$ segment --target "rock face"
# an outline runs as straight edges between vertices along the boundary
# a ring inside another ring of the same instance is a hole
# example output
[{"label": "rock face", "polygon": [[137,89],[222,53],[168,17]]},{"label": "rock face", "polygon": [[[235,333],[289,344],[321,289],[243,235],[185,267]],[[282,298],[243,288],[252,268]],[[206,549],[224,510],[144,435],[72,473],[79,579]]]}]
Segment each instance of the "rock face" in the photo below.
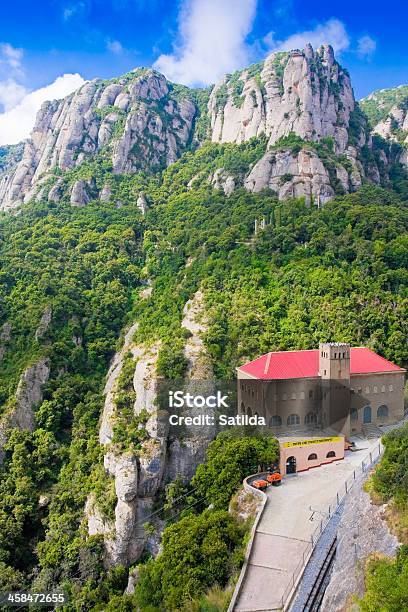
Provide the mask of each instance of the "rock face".
[{"label": "rock face", "polygon": [[[123,565],[127,566],[135,562],[145,549],[157,555],[159,545],[158,536],[162,527],[159,517],[151,517],[152,507],[158,492],[169,481],[178,476],[187,481],[192,477],[198,464],[204,460],[206,448],[210,439],[201,434],[180,440],[169,437],[167,421],[159,417],[157,409],[158,384],[156,365],[160,345],[156,344],[148,347],[134,342],[133,338],[138,327],[135,323],[126,334],[122,348],[114,357],[107,378],[105,389],[105,403],[100,425],[99,439],[105,450],[104,465],[106,472],[115,479],[116,504],[114,520],[109,520],[100,513],[94,494],[89,494],[85,509],[90,534],[103,534],[105,544],[105,561],[108,566]],[[125,357],[131,352],[134,362],[133,387],[135,394],[133,410],[135,416],[146,410],[148,414],[145,426],[148,436],[141,444],[141,449],[136,452],[117,450],[114,443],[114,429],[117,417],[115,398],[118,390],[117,385]],[[186,343],[185,352],[188,363],[186,382],[187,387],[194,377],[211,377],[212,371],[204,350],[204,345],[200,336],[206,328],[206,323],[201,313],[203,296],[199,290],[185,306],[183,324],[191,333]],[[156,527],[157,535],[148,535],[143,524],[153,521]]]},{"label": "rock face", "polygon": [[[147,543],[148,537],[143,525],[148,521],[155,496],[162,482],[167,443],[166,432],[152,423],[157,423],[155,402],[156,396],[156,384],[155,365],[158,349],[157,345],[148,349],[133,342],[133,337],[137,328],[137,323],[127,331],[122,349],[115,356],[109,371],[105,388],[106,398],[99,433],[100,443],[105,446],[104,466],[107,473],[115,478],[115,490],[117,499],[114,522],[110,522],[102,517],[92,495],[88,497],[85,510],[88,520],[88,530],[90,534],[100,533],[104,535],[106,564],[111,567],[120,564],[127,566],[139,558]],[[117,381],[122,369],[124,356],[131,351],[135,364],[134,381],[133,385],[136,393],[134,408],[134,414],[139,415],[143,408],[152,414],[146,425],[150,437],[142,443],[142,449],[136,455],[129,451],[121,453],[116,450],[113,444],[114,427],[116,419],[115,397],[117,392]]]},{"label": "rock face", "polygon": [[262,64],[251,67],[223,80],[214,87],[209,103],[212,133],[212,140],[216,142],[242,142],[264,133],[269,137],[269,144],[274,144],[281,138],[293,132],[306,140],[320,141],[324,137],[333,137],[337,153],[343,153],[347,146],[350,115],[355,106],[354,98],[349,75],[335,60],[332,48],[326,44],[315,52],[308,44],[304,50],[284,53],[272,53]]},{"label": "rock face", "polygon": [[[268,152],[254,167],[245,181],[245,187],[250,191],[258,192],[265,188],[270,188],[278,194],[279,199],[304,196],[309,203],[313,199],[319,203],[323,204],[334,196],[334,192],[328,172],[317,154],[313,151],[301,150],[296,156],[289,151]],[[343,169],[340,165],[338,172],[344,182],[344,187],[348,186],[348,176],[346,171],[347,179],[342,173]]]},{"label": "rock face", "polygon": [[38,326],[35,332],[35,339],[38,341],[42,339],[47,331],[51,322],[52,318],[52,308],[49,306],[47,306],[44,311]]},{"label": "rock face", "polygon": [[10,323],[6,322],[2,326],[0,334],[0,362],[3,359],[7,349],[8,343],[10,342],[11,338],[12,329]]},{"label": "rock face", "polygon": [[0,463],[3,458],[3,448],[7,438],[7,429],[12,428],[33,431],[35,427],[35,421],[34,408],[41,403],[43,396],[42,390],[43,386],[48,380],[50,372],[50,364],[48,359],[44,357],[38,360],[35,364],[29,367],[23,372],[18,385],[15,397],[15,402],[0,420]]},{"label": "rock face", "polygon": [[[94,157],[103,150],[108,153],[115,173],[127,173],[174,163],[190,140],[196,111],[195,105],[188,99],[177,100],[173,98],[166,78],[152,70],[140,69],[129,73],[115,82],[91,81],[63,100],[44,103],[38,114],[31,138],[27,141],[22,158],[18,165],[2,178],[0,184],[0,208],[6,210],[17,207],[33,198],[40,190],[55,169],[65,172]],[[71,192],[71,204],[82,205],[86,203],[86,189],[78,180]],[[52,188],[48,195],[55,201],[56,194]]]},{"label": "rock face", "polygon": [[321,609],[331,612],[339,612],[347,609],[353,595],[364,596],[364,561],[373,553],[395,556],[398,543],[397,538],[390,533],[388,526],[383,517],[383,507],[372,504],[368,493],[363,490],[361,481],[347,498],[337,534],[338,539],[336,556],[331,579],[324,596]]},{"label": "rock face", "polygon": [[[202,179],[229,196],[239,185],[258,191],[263,185],[275,190],[281,199],[293,194],[319,199],[323,203],[335,194],[353,191],[366,179],[375,183],[386,182],[389,163],[384,151],[375,153],[386,157],[381,161],[369,154],[373,147],[366,119],[355,102],[349,75],[336,61],[331,46],[325,45],[314,51],[310,44],[303,50],[271,53],[264,61],[227,76],[215,85],[209,97],[207,110],[200,110],[209,126],[206,136],[216,143],[243,143],[254,137],[265,138],[265,156],[255,166],[233,172],[224,167],[196,172],[186,186],[193,189]],[[21,160],[0,170],[0,210],[16,209],[33,198],[69,202],[74,206],[85,206],[92,200],[107,202],[113,200],[118,208],[124,203],[113,195],[115,182],[89,180],[93,162],[107,172],[126,175],[142,171],[155,172],[176,161],[181,154],[204,137],[195,119],[198,114],[194,93],[169,83],[164,76],[150,69],[137,69],[111,81],[93,80],[63,100],[47,102],[41,107],[30,139],[26,142]],[[407,127],[407,107],[399,102],[376,128],[378,133],[400,140]],[[140,192],[136,197],[136,203],[142,214],[146,214],[149,198]],[[314,154],[306,152],[299,156],[299,151],[305,143],[315,143]],[[286,140],[299,140],[296,153]],[[406,154],[401,153],[399,161],[405,164]],[[318,145],[326,147],[325,151],[319,150]]]},{"label": "rock face", "polygon": [[398,143],[403,146],[399,158],[400,163],[408,167],[408,95],[402,102],[396,105],[391,108],[386,118],[376,124],[373,131],[386,139]]}]

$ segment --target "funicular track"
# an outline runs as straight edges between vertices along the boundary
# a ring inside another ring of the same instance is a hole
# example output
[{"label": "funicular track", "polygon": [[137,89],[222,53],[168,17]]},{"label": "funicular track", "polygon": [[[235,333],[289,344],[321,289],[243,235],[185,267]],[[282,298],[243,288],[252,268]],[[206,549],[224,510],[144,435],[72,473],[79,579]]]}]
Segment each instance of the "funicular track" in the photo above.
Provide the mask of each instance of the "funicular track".
[{"label": "funicular track", "polygon": [[316,579],[308,597],[302,609],[303,612],[316,612],[320,611],[325,591],[330,579],[330,571],[332,567],[335,556],[337,543],[337,539],[335,537],[327,552],[327,554],[321,567],[317,575]]}]

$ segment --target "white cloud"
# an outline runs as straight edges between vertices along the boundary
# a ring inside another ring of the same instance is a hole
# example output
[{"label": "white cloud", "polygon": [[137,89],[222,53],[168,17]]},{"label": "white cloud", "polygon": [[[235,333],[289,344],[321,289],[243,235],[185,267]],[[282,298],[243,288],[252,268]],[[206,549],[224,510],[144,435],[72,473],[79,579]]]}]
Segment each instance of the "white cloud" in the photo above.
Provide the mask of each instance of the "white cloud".
[{"label": "white cloud", "polygon": [[106,44],[106,48],[112,53],[116,55],[121,55],[124,51],[124,49],[120,41],[116,40],[111,40],[109,39]]},{"label": "white cloud", "polygon": [[[29,136],[35,122],[35,117],[43,102],[47,100],[60,99],[71,93],[85,83],[84,79],[78,74],[65,74],[60,76],[51,84],[26,94],[19,101],[15,106],[6,110],[0,114],[0,145],[17,143]],[[1,87],[5,84],[0,82],[0,93]]]},{"label": "white cloud", "polygon": [[377,45],[376,41],[369,36],[366,35],[359,38],[358,42],[357,51],[358,55],[362,58],[367,58],[371,57],[374,53]]},{"label": "white cloud", "polygon": [[6,112],[11,109],[19,103],[24,97],[28,93],[27,89],[12,78],[8,78],[8,79],[4,81],[0,81],[0,106],[1,104]]},{"label": "white cloud", "polygon": [[179,42],[174,47],[174,53],[160,56],[155,63],[154,67],[165,74],[170,80],[188,85],[208,84],[214,82],[223,75],[247,64],[250,59],[250,48],[245,41],[247,36],[251,30],[256,10],[257,0],[184,0],[179,17]]},{"label": "white cloud", "polygon": [[275,40],[273,32],[270,32],[264,39],[265,44],[267,44],[271,51],[281,50],[284,51],[295,49],[302,49],[309,42],[315,49],[322,44],[330,44],[336,53],[340,53],[348,49],[350,45],[350,40],[343,23],[337,19],[331,19],[326,22],[318,25],[312,30],[295,33],[282,41]]},{"label": "white cloud", "polygon": [[14,48],[11,44],[7,43],[0,43],[0,63],[5,64],[9,67],[18,72],[21,68],[21,64],[23,56],[23,50],[20,48]]},{"label": "white cloud", "polygon": [[64,21],[69,21],[74,18],[80,16],[86,12],[87,6],[86,2],[80,1],[69,5],[64,8],[63,13],[63,17]]}]

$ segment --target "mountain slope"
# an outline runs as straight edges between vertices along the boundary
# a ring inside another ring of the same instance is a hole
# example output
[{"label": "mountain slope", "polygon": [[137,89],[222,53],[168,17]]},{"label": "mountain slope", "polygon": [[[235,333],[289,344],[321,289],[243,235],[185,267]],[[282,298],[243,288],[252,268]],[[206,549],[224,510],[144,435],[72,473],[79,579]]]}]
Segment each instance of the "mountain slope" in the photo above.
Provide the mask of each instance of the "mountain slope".
[{"label": "mountain slope", "polygon": [[[347,114],[339,103],[350,91],[346,73],[343,77],[344,93],[333,87],[341,72],[327,48],[313,54],[308,50],[270,57],[264,64],[230,77],[217,113],[211,111],[221,84],[212,93],[175,86],[153,71],[138,71],[109,82],[90,83],[61,103],[48,103],[40,113],[34,134],[16,171],[10,166],[5,175],[7,207],[21,206],[18,215],[0,214],[0,591],[29,589],[51,591],[61,587],[71,596],[66,612],[152,608],[165,583],[172,609],[181,610],[221,576],[213,571],[210,580],[186,584],[179,571],[175,599],[172,558],[180,543],[178,534],[166,565],[158,555],[162,532],[165,539],[212,515],[210,491],[203,502],[189,478],[202,460],[208,439],[171,437],[158,419],[158,379],[182,379],[188,388],[197,372],[205,378],[232,380],[237,365],[266,351],[314,348],[322,339],[364,344],[402,365],[407,364],[407,177],[400,165],[391,163],[401,148],[369,135],[366,120],[357,105]],[[124,595],[127,583],[133,589],[139,573],[131,569],[137,561],[152,578],[159,577],[160,587],[137,585],[135,596]],[[183,558],[194,577],[208,560],[198,565],[193,537],[182,541]],[[224,564],[223,582],[241,566],[242,555],[233,553]],[[276,124],[269,96],[289,109]],[[264,129],[260,130],[251,90],[256,84]],[[316,118],[297,108],[297,99],[312,104]],[[265,86],[262,80],[268,60],[274,72]],[[239,118],[219,133],[221,119]],[[185,517],[175,530],[169,526],[181,516]],[[301,96],[292,95],[296,82]]]},{"label": "mountain slope", "polygon": [[373,93],[365,99],[361,101],[362,108],[369,118],[374,134],[377,134],[388,141],[394,143],[398,143],[402,147],[397,158],[400,163],[408,167],[408,86],[400,86],[396,88],[381,90]]},{"label": "mountain slope", "polygon": [[160,73],[147,69],[138,69],[116,79],[89,82],[64,100],[45,103],[39,113],[31,138],[26,144],[21,162],[0,178],[0,209],[7,210],[17,208],[31,200],[47,198],[52,202],[67,197],[73,205],[85,205],[92,199],[111,199],[113,176],[137,175],[143,172],[156,173],[207,140],[217,143],[243,144],[255,137],[264,143],[264,156],[238,176],[220,166],[206,178],[217,187],[231,191],[239,184],[250,190],[273,189],[280,198],[304,196],[308,202],[316,201],[321,205],[337,193],[347,193],[359,188],[365,180],[384,185],[388,183],[390,167],[396,160],[387,145],[372,143],[367,121],[354,99],[349,74],[336,62],[331,46],[323,46],[315,52],[309,44],[304,50],[271,54],[265,61],[226,77],[211,90],[193,90],[170,83]]}]

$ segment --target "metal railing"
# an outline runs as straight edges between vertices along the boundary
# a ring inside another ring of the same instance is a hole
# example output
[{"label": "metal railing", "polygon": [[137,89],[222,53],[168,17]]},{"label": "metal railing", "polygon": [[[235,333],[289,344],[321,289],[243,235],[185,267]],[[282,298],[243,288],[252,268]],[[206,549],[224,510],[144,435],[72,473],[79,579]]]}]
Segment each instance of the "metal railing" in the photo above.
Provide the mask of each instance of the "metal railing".
[{"label": "metal railing", "polygon": [[368,470],[377,462],[381,455],[383,450],[382,444],[380,442],[377,447],[369,453],[361,463],[361,466],[355,469],[352,474],[344,483],[328,506],[326,512],[319,511],[323,518],[321,519],[319,524],[310,536],[310,541],[305,549],[297,567],[291,573],[288,584],[281,598],[281,607],[284,608],[291,594],[294,590],[301,578],[304,570],[319,539],[325,528],[338,508],[355,484],[359,476],[365,475]]}]

